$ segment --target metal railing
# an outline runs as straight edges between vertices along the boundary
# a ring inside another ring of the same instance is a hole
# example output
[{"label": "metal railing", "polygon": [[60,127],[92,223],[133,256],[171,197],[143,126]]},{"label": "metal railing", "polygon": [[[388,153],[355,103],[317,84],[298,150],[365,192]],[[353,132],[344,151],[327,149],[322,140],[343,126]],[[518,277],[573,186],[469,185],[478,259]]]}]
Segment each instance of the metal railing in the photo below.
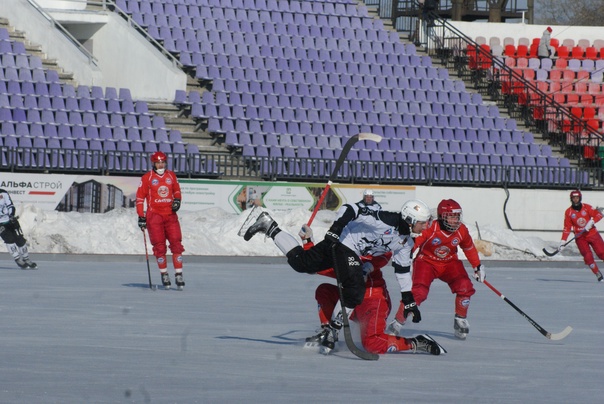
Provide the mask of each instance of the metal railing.
[{"label": "metal railing", "polygon": [[[336,181],[344,183],[362,183],[463,186],[538,188],[562,188],[577,187],[582,189],[601,188],[601,170],[593,168],[495,165],[415,162],[401,161],[351,161],[344,162],[338,173]],[[216,153],[166,153],[168,157],[168,168],[184,178],[227,178],[296,181],[324,181],[331,175],[336,163],[336,159],[245,157]],[[57,149],[2,146],[0,150],[0,171],[16,172],[71,173],[120,176],[141,175],[152,168],[149,161],[150,152],[84,150],[74,149]]]}]

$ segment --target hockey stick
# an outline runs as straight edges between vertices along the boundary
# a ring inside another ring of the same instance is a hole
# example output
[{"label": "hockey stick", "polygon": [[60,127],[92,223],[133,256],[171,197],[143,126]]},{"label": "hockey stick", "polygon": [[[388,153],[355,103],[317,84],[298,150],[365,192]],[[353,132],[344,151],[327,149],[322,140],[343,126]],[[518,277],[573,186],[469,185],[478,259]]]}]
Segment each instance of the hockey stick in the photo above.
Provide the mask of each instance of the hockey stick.
[{"label": "hockey stick", "polygon": [[350,150],[356,142],[363,140],[370,140],[378,143],[383,139],[380,135],[369,133],[360,133],[349,138],[342,149],[341,153],[337,160],[333,170],[328,179],[328,181],[307,223],[310,227],[331,186],[333,182],[336,178],[339,170],[343,164]]},{"label": "hockey stick", "polygon": [[525,313],[490,284],[488,281],[484,280],[483,283],[488,287],[519,313],[545,337],[551,340],[561,340],[568,336],[572,332],[572,327],[568,326],[561,332],[552,334],[544,329]]},{"label": "hockey stick", "polygon": [[156,289],[153,287],[151,278],[150,269],[149,257],[145,229],[141,229],[143,234],[144,240],[146,259],[148,274],[149,289],[154,290]]},{"label": "hockey stick", "polygon": [[340,280],[338,264],[337,265],[336,243],[334,243],[331,248],[332,252],[333,266],[334,268],[341,306],[342,312],[343,329],[345,341],[348,348],[355,356],[365,360],[379,360],[379,355],[364,351],[358,348],[353,341],[348,315],[344,301],[342,285]]},{"label": "hockey stick", "polygon": [[585,233],[585,230],[584,230],[578,233],[560,247],[558,247],[555,251],[551,252],[547,251],[544,247],[542,251],[546,254],[546,255],[551,257],[554,256],[560,252],[560,248],[566,246],[573,241],[578,237],[584,233]]}]

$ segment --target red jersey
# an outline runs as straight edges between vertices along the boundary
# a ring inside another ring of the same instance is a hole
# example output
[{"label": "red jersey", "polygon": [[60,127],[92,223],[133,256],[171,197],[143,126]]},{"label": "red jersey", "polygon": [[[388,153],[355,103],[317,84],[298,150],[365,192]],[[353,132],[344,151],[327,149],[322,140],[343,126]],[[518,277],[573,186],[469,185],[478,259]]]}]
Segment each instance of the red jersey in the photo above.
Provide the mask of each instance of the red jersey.
[{"label": "red jersey", "polygon": [[153,212],[166,216],[172,214],[172,203],[175,198],[181,199],[181,190],[176,176],[174,172],[166,169],[163,175],[158,174],[152,170],[143,175],[136,194],[136,209],[139,217],[144,216],[145,201],[146,199],[147,212]]},{"label": "red jersey", "polygon": [[468,229],[463,223],[460,226],[455,232],[451,233],[441,230],[439,220],[434,220],[432,224],[429,228],[422,232],[420,236],[415,239],[415,244],[414,249],[419,249],[417,256],[435,265],[444,265],[455,260],[459,260],[457,254],[458,246],[462,249],[471,266],[475,269],[480,263],[480,259]]},{"label": "red jersey", "polygon": [[[576,234],[584,230],[584,227],[591,218],[595,222],[600,221],[603,217],[602,213],[588,204],[582,202],[581,210],[577,211],[571,206],[565,211],[564,218],[564,225],[562,237],[562,240],[566,240],[571,231],[572,231]],[[595,227],[593,227],[586,233],[596,233],[597,231]]]}]

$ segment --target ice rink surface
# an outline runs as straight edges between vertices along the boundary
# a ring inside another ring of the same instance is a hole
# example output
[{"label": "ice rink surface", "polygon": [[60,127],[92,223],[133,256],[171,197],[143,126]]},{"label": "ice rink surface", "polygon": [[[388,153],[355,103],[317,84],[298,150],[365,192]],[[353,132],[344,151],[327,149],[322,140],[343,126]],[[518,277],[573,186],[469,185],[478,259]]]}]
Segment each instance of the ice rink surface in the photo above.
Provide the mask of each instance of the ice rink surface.
[{"label": "ice rink surface", "polygon": [[[318,325],[314,288],[329,278],[295,273],[282,258],[245,257],[185,257],[185,291],[149,290],[145,257],[79,256],[41,253],[32,257],[39,263],[39,270],[19,270],[7,254],[0,257],[2,288],[0,295],[1,344],[0,365],[0,403],[308,403],[315,402],[360,403],[599,403],[604,392],[604,286],[579,262],[521,262],[487,261],[487,280],[547,331],[560,332],[569,324],[574,330],[564,341],[549,341],[515,310],[484,285],[477,284],[469,311],[470,333],[464,342],[453,337],[453,297],[445,283],[435,281],[427,301],[420,307],[423,320],[418,324],[408,323],[406,337],[427,332],[449,351],[446,355],[408,354],[385,354],[376,363],[359,360],[348,351],[341,337],[337,352],[327,357],[303,348],[304,338],[313,334]],[[384,271],[396,309],[400,295],[391,266]],[[150,262],[154,285],[160,281],[154,262]]]}]

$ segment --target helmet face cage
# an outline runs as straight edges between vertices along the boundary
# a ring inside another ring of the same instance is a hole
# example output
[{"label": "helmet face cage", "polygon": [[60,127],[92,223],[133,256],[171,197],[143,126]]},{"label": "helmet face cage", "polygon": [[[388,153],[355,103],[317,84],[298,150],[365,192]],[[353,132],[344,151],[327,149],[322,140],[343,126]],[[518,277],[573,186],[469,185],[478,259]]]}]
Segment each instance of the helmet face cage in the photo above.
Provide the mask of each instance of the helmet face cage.
[{"label": "helmet face cage", "polygon": [[445,228],[448,231],[453,232],[457,230],[461,225],[463,219],[462,216],[462,210],[460,205],[455,201],[450,199],[448,200],[443,200],[439,205],[437,210],[438,212],[438,216],[441,226]]}]

